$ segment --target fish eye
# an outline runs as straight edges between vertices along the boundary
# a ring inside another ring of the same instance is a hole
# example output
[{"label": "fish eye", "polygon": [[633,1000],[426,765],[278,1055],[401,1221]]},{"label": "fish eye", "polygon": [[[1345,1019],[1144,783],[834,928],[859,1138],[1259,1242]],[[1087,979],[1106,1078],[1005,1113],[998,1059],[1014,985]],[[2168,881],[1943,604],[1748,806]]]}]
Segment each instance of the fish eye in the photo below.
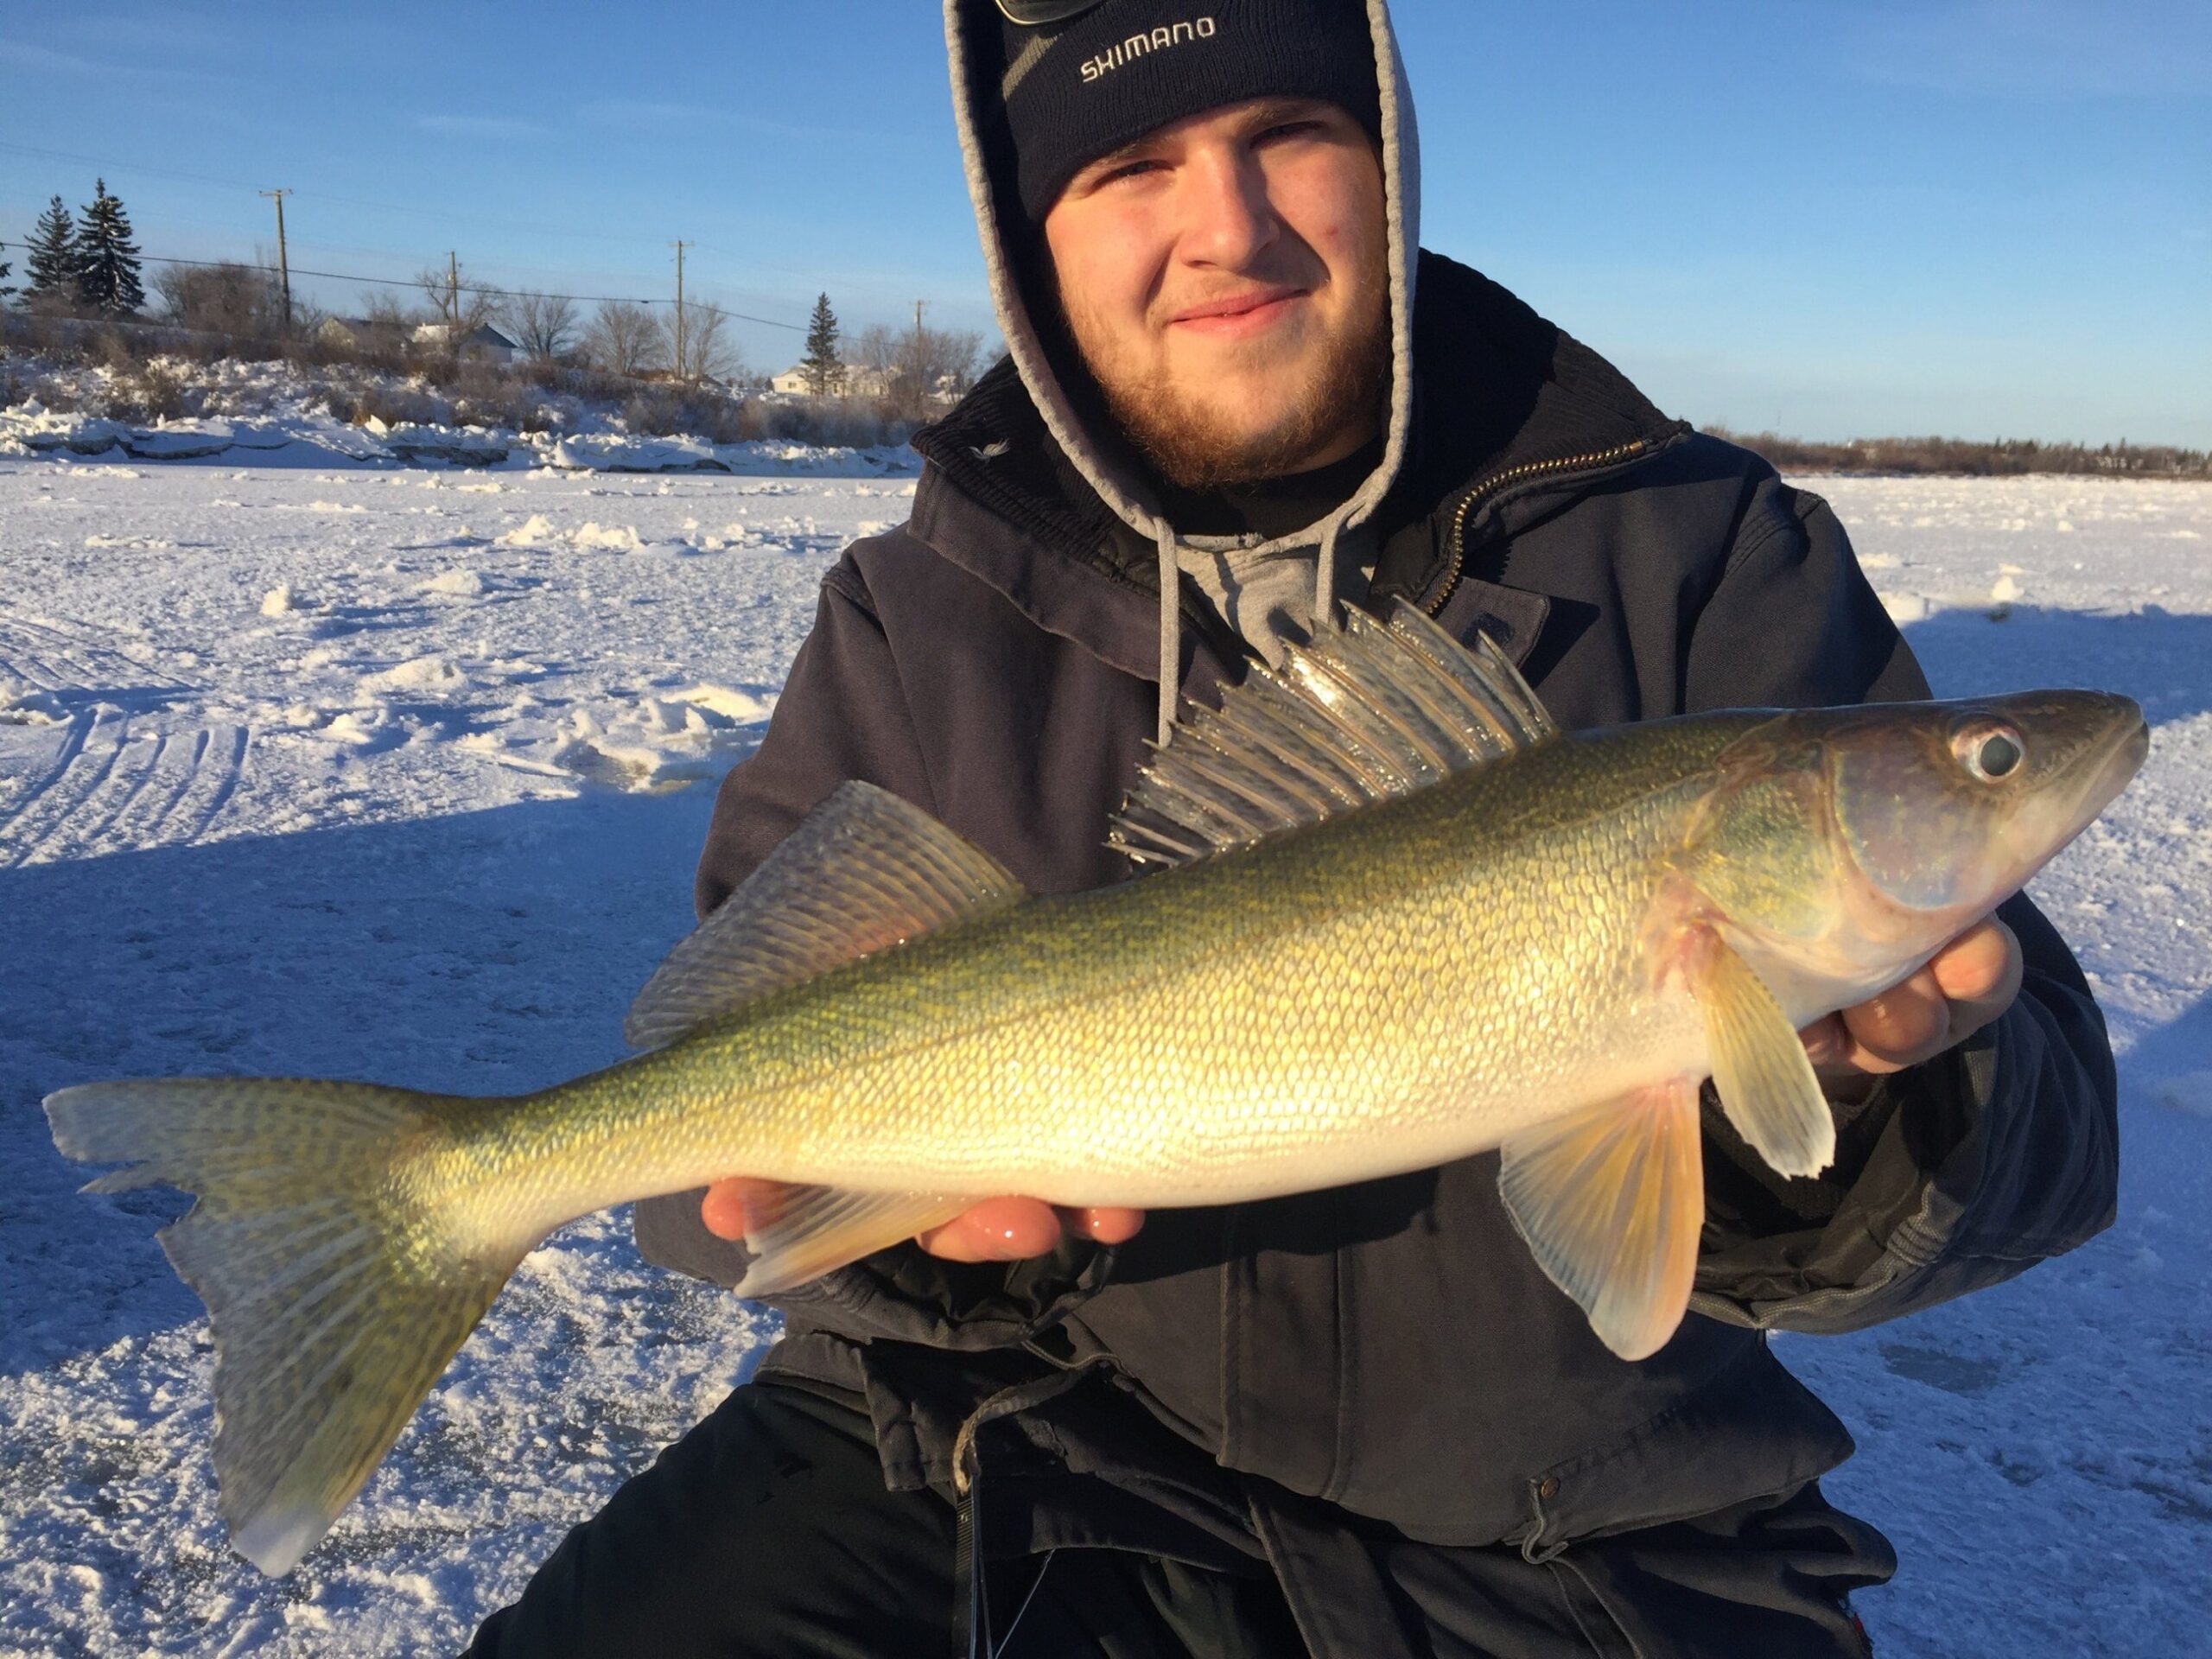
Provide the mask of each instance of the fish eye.
[{"label": "fish eye", "polygon": [[1959,731],[1953,738],[1954,754],[1967,772],[1980,781],[1999,783],[2017,772],[2025,760],[2024,744],[2018,731],[1999,722],[1977,722]]}]

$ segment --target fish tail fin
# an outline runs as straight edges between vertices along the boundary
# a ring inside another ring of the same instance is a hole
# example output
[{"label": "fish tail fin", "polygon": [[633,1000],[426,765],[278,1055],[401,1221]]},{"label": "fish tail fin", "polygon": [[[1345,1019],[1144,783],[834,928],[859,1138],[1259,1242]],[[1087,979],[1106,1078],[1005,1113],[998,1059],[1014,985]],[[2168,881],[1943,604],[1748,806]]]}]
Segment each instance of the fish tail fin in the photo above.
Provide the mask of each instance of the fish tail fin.
[{"label": "fish tail fin", "polygon": [[98,1084],[61,1090],[44,1102],[56,1147],[73,1160],[130,1165],[88,1183],[88,1192],[166,1184],[198,1196],[194,1209],[160,1236],[168,1259],[207,1306],[216,1347],[214,1455],[223,1515],[235,1548],[267,1573],[286,1573],[319,1540],[365,1482],[535,1239],[473,1234],[436,1173],[437,1156],[486,1103],[368,1085],[283,1080],[188,1079]]}]

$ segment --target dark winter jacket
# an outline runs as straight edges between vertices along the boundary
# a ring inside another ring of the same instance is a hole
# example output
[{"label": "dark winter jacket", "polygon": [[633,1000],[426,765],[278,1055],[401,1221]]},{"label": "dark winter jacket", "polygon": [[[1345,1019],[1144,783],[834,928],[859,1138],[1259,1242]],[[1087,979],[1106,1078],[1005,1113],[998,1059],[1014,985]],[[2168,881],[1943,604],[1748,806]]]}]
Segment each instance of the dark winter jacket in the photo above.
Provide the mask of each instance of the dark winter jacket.
[{"label": "dark winter jacket", "polygon": [[[1847,1332],[1995,1282],[2085,1240],[2111,1221],[2115,1197],[2114,1079],[2100,1015],[2063,943],[2024,898],[2002,910],[2025,948],[2026,983],[2012,1009],[1957,1050],[1895,1077],[1843,1121],[1837,1165],[1815,1180],[1778,1179],[1707,1111],[1708,1217],[1693,1313],[1668,1347],[1640,1364],[1616,1359],[1536,1267],[1500,1206],[1495,1154],[1391,1180],[1228,1209],[1159,1213],[1119,1252],[1077,1244],[1019,1267],[959,1268],[903,1247],[783,1299],[788,1330],[763,1370],[866,1396],[893,1484],[947,1483],[961,1427],[995,1395],[976,1448],[1020,1502],[992,1517],[1001,1547],[1107,1541],[1200,1560],[1251,1549],[1248,1507],[1262,1491],[1323,1540],[1336,1522],[1433,1545],[1514,1544],[1536,1561],[1580,1541],[1793,1491],[1848,1456],[1850,1436],[1770,1354],[1762,1331]],[[1513,655],[1563,726],[1584,728],[1731,706],[1834,704],[1925,696],[1921,672],[1862,575],[1830,508],[1750,454],[1663,417],[1611,366],[1472,270],[1422,256],[1412,452],[1379,521],[1384,538],[1368,602],[1403,594],[1464,639],[1484,628]],[[1154,727],[1157,563],[1070,470],[1019,379],[1003,366],[917,444],[928,460],[906,525],[855,544],[824,580],[820,610],[760,751],[725,780],[697,882],[709,910],[838,782],[861,778],[906,797],[990,852],[1037,893],[1067,892],[1127,878],[1103,837]],[[725,1284],[741,1276],[742,1251],[703,1232],[694,1193],[639,1205],[638,1236],[650,1258]],[[1245,659],[1185,580],[1182,689],[1198,698],[1242,674]],[[1024,1412],[1068,1368],[1089,1365],[1081,1387]]]}]

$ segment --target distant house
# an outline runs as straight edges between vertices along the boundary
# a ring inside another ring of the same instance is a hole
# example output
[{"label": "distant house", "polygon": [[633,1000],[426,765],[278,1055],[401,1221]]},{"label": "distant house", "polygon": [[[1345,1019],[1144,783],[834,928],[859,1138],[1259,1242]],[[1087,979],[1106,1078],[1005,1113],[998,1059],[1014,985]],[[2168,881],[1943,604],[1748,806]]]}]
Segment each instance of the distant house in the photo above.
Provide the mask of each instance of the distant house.
[{"label": "distant house", "polygon": [[[405,322],[359,318],[331,317],[321,325],[318,337],[336,347],[367,352],[443,351],[446,326],[437,323],[409,324]],[[463,355],[500,364],[512,363],[522,354],[520,346],[496,328],[486,324],[473,332],[464,344]]]},{"label": "distant house", "polygon": [[392,321],[333,316],[323,321],[317,336],[334,347],[359,351],[399,352],[405,348],[410,334],[406,325]]},{"label": "distant house", "polygon": [[[888,371],[849,364],[844,369],[842,383],[836,395],[852,397],[880,397],[888,393],[892,377]],[[810,395],[811,388],[802,365],[771,377],[769,385],[773,391],[791,395]]]},{"label": "distant house", "polygon": [[[519,345],[487,323],[480,327],[463,340],[461,354],[468,358],[503,364],[512,363],[523,354]],[[412,332],[412,343],[417,350],[443,351],[448,329],[443,323],[416,324]]]}]

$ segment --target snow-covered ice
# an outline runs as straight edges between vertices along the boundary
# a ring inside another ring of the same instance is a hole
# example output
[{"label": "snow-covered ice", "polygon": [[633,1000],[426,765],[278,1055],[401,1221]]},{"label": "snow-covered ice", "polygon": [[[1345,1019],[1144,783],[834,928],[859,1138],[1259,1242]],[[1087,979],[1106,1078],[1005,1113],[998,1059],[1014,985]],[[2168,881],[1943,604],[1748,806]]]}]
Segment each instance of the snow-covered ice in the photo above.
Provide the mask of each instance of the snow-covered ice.
[{"label": "snow-covered ice", "polygon": [[[226,1551],[215,1516],[206,1325],[152,1240],[173,1194],[86,1198],[48,1141],[38,1098],[64,1084],[117,1076],[238,1072],[357,1076],[482,1094],[540,1086],[617,1058],[627,999],[689,921],[689,878],[717,777],[756,742],[838,548],[905,515],[912,480],[791,453],[717,459],[740,471],[623,472],[613,442],[589,470],[397,467],[387,448],[178,458],[215,435],[184,432],[86,461],[67,446],[0,458],[0,1142],[13,1175],[0,1226],[0,1651],[398,1655],[452,1650],[582,1516],[742,1378],[773,1322],[732,1298],[643,1268],[618,1214],[576,1224],[530,1259],[361,1499],[293,1578],[270,1582]],[[2126,1175],[2119,1223],[2091,1247],[1992,1293],[1847,1339],[1779,1338],[1777,1350],[1846,1417],[1862,1447],[1829,1490],[1891,1534],[1904,1560],[1896,1586],[1862,1602],[1885,1656],[2212,1653],[2212,489],[2172,483],[1824,480],[1941,692],[2090,683],[2139,696],[2156,729],[2143,778],[2036,887],[2094,976],[2121,1048]]]}]

